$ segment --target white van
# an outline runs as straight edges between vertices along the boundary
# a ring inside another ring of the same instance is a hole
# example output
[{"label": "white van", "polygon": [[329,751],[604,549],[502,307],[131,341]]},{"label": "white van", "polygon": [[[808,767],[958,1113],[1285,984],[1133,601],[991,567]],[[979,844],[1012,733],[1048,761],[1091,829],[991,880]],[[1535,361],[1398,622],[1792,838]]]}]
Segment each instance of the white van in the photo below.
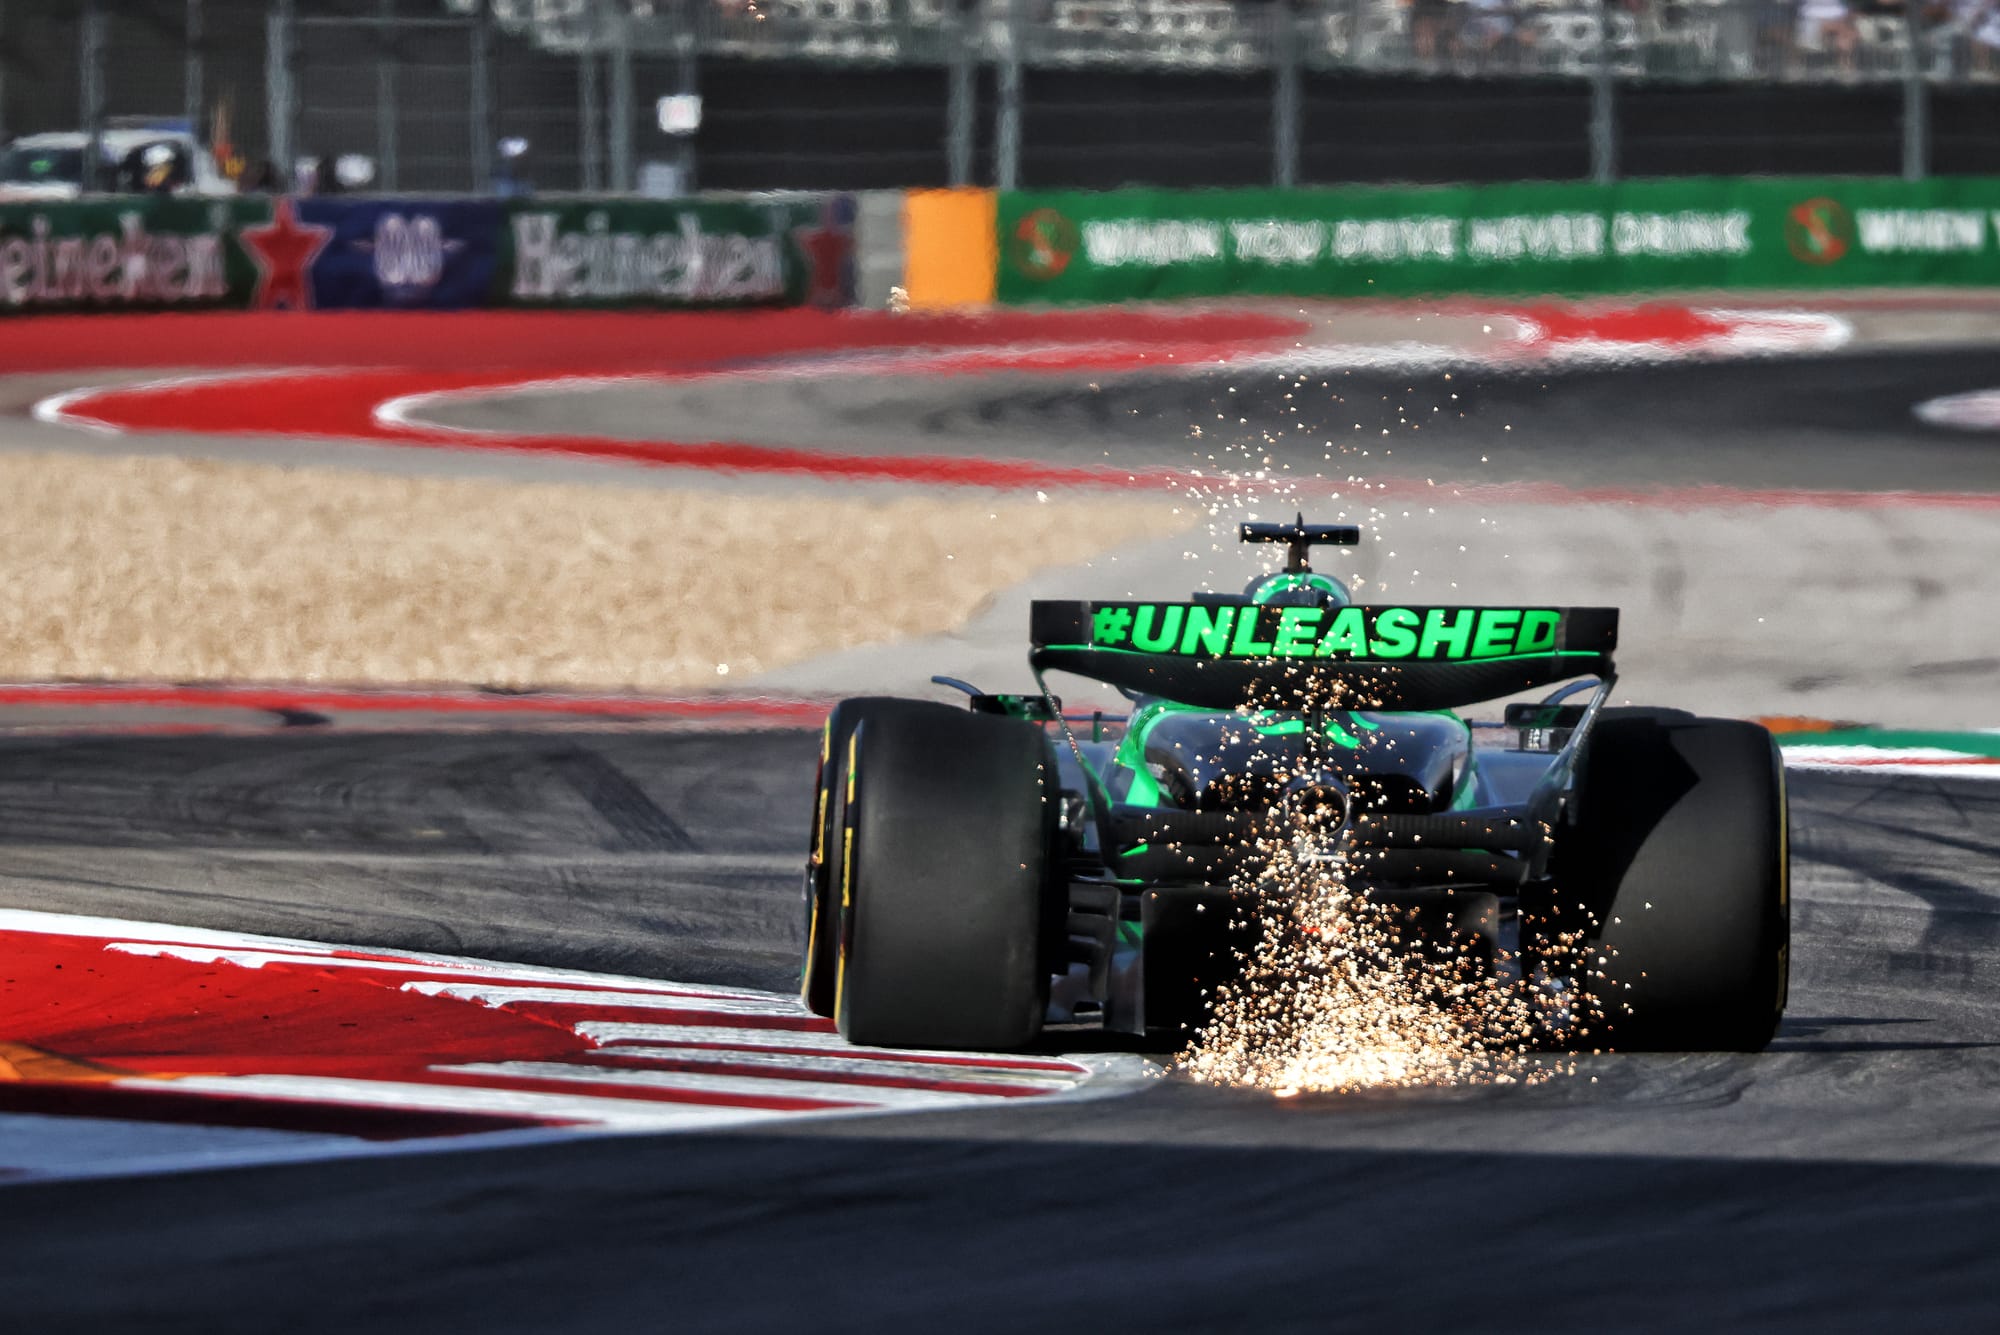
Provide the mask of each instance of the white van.
[{"label": "white van", "polygon": [[[185,122],[145,123],[118,121],[103,130],[99,138],[101,169],[93,190],[137,193],[162,191],[179,195],[220,196],[236,194],[236,185],[220,172],[211,153],[185,128]],[[79,130],[22,135],[0,150],[0,201],[72,199],[84,193],[84,163],[90,147],[90,135]]]}]

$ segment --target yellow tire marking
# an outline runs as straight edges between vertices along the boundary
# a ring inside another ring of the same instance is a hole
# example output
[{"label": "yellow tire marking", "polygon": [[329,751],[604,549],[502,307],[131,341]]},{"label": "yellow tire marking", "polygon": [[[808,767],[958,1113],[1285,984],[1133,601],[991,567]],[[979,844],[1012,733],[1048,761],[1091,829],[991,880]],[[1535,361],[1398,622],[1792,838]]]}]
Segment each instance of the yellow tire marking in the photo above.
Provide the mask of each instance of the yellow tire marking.
[{"label": "yellow tire marking", "polygon": [[846,924],[853,905],[854,819],[858,730],[850,736],[847,756],[846,810],[842,833],[843,851],[841,874],[841,921],[838,930],[836,955],[835,1016],[839,1016],[842,1010],[848,957]]},{"label": "yellow tire marking", "polygon": [[1778,792],[1780,805],[1779,878],[1780,902],[1786,921],[1786,943],[1779,948],[1779,974],[1775,1003],[1776,1012],[1781,1016],[1788,1002],[1789,982],[1789,932],[1790,880],[1789,835],[1789,805],[1785,770],[1781,755],[1777,761]]},{"label": "yellow tire marking", "polygon": [[[824,830],[830,796],[827,780],[828,763],[831,753],[831,714],[823,725],[819,768],[816,779],[816,799],[809,865],[811,869],[821,868],[825,863]],[[809,1004],[817,952],[817,942],[821,926],[820,899],[818,877],[814,875],[809,910],[809,930],[801,981],[801,998]]]}]

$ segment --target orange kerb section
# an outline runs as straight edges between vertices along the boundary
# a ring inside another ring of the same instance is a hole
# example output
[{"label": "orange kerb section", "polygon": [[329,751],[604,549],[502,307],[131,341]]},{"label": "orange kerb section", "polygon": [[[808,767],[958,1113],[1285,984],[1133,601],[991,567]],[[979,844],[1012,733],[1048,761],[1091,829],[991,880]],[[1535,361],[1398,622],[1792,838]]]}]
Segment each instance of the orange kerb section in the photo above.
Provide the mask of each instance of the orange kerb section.
[{"label": "orange kerb section", "polygon": [[936,309],[990,304],[994,300],[997,277],[997,193],[991,189],[959,188],[907,192],[904,205],[905,286],[912,309]]}]

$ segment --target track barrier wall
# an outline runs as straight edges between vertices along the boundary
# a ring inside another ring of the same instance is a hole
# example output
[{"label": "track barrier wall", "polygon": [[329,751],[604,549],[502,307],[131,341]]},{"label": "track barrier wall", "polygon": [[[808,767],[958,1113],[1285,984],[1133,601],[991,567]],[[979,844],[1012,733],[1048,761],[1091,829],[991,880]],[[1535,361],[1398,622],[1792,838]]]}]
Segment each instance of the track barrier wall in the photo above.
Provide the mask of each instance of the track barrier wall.
[{"label": "track barrier wall", "polygon": [[607,308],[708,308],[853,304],[856,290],[855,196],[843,192],[665,201],[620,197],[554,196],[503,200],[466,197],[246,197],[204,200],[163,196],[93,197],[78,201],[0,203],[0,313],[174,309],[442,309],[476,307]]},{"label": "track barrier wall", "polygon": [[139,196],[0,203],[0,313],[182,309],[710,308],[879,304],[898,286],[913,308],[1102,303],[1183,298],[1633,294],[1677,290],[1779,290],[2000,284],[2000,176],[1928,179],[1764,177],[1569,184],[1216,191],[999,192],[976,188],[912,191],[875,200],[876,225],[862,227],[861,195],[834,192],[656,201],[625,196],[184,198]]}]

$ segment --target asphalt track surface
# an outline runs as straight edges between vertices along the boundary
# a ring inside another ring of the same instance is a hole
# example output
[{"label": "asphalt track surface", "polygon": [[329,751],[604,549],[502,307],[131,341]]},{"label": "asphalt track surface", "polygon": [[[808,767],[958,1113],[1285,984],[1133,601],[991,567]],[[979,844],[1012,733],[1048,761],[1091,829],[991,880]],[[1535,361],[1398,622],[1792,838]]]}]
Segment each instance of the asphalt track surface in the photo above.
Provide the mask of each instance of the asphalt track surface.
[{"label": "asphalt track surface", "polygon": [[[1992,1329],[2000,1274],[2000,784],[1923,776],[1794,773],[1794,991],[1778,1041],[1762,1056],[1592,1057],[1548,1084],[1290,1098],[1166,1081],[1126,1099],[793,1125],[779,1131],[583,1140],[551,1146],[9,1187],[0,1192],[0,1312],[19,1331],[1351,1329]],[[805,732],[444,731],[367,734],[304,726],[236,736],[0,737],[0,903],[749,986],[786,987],[796,960],[804,793],[817,739]],[[918,439],[1062,438],[1099,453],[1148,450],[1224,397],[1322,471],[1312,446],[1365,400],[1364,435],[1460,392],[1468,417],[1431,434],[1438,463],[1480,478],[1477,454],[1539,422],[1533,457],[1509,457],[1509,480],[1585,470],[1595,483],[2000,492],[2000,444],[1911,422],[1913,401],[2000,383],[2000,355],[1931,352],[1732,367],[1577,370],[1525,379],[1376,373],[1296,431],[1287,383],[1143,381],[993,395],[967,419],[882,408]],[[1991,689],[1965,696],[1969,722],[1993,723]]]},{"label": "asphalt track surface", "polygon": [[[0,1216],[0,1279],[15,1330],[1217,1329],[1691,1327],[1845,1330],[1987,1327],[2000,1263],[2000,1001],[1990,988],[2000,961],[2000,785],[1912,776],[1794,774],[1795,990],[1780,1039],[1761,1057],[1600,1057],[1545,1085],[1293,1098],[1165,1081],[1136,1095],[1062,1107],[859,1119],[773,1132],[592,1140],[544,1147],[7,1188]],[[265,931],[335,933],[358,945],[432,949],[706,981],[784,986],[796,946],[797,807],[817,742],[813,734],[329,733],[298,727],[265,735],[0,741],[0,903]]]},{"label": "asphalt track surface", "polygon": [[571,430],[586,411],[592,434],[636,440],[650,439],[668,419],[689,436],[854,451],[1019,457],[1066,465],[1106,465],[1154,470],[1270,463],[1302,473],[1496,484],[1527,481],[1641,489],[1699,486],[1840,491],[2000,492],[2000,434],[1928,425],[1913,417],[1914,405],[1935,397],[2000,386],[2000,350],[1989,348],[1853,351],[1820,357],[1521,368],[1241,367],[1204,374],[1114,374],[1058,382],[1003,373],[933,378],[845,375],[791,379],[609,384],[547,390],[428,407],[423,420],[488,431]]}]

